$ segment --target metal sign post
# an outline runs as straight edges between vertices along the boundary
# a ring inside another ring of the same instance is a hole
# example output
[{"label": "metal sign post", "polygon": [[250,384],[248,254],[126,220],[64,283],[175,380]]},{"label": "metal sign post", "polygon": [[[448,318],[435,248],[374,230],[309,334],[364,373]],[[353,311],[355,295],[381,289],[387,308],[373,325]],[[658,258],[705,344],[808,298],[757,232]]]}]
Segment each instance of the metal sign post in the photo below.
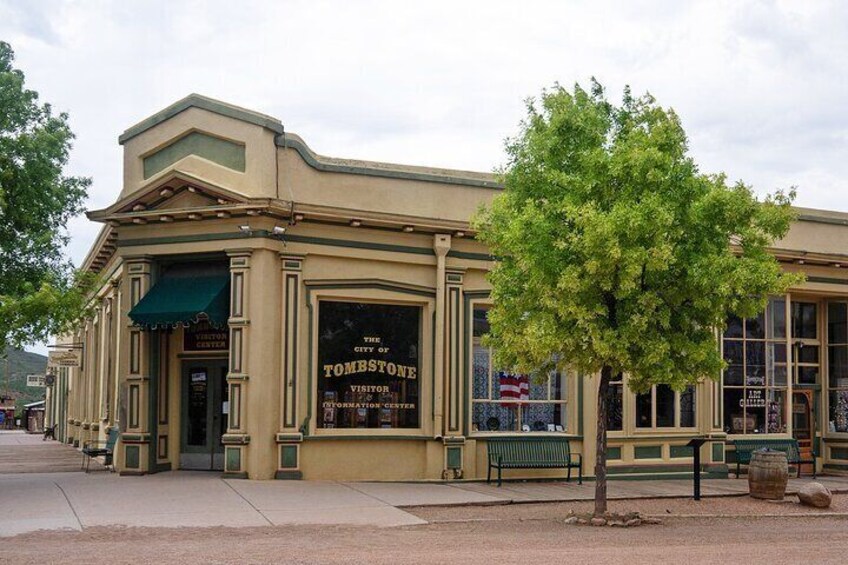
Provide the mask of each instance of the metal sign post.
[{"label": "metal sign post", "polygon": [[693,455],[694,497],[694,501],[699,501],[701,497],[700,496],[700,449],[707,441],[708,439],[701,437],[691,439],[686,445],[693,449]]}]

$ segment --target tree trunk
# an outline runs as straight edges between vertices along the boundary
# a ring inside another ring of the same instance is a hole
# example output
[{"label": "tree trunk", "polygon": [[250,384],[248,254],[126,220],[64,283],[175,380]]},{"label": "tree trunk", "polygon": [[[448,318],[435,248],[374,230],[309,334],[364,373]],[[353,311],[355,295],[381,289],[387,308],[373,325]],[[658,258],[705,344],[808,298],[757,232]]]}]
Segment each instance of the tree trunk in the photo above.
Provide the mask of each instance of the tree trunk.
[{"label": "tree trunk", "polygon": [[607,510],[607,486],[606,469],[607,447],[607,420],[608,392],[612,374],[612,368],[606,365],[602,368],[598,391],[597,412],[596,458],[595,473],[595,507],[594,514],[601,517]]}]

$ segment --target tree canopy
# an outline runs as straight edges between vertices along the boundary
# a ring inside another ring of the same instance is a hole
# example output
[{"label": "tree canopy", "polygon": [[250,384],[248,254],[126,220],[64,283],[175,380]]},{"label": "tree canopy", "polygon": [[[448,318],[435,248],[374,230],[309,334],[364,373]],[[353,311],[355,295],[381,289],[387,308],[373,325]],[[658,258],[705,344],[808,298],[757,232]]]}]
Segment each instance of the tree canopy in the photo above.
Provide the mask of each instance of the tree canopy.
[{"label": "tree canopy", "polygon": [[795,192],[777,192],[760,200],[742,181],[731,185],[723,174],[702,174],[689,154],[686,134],[675,111],[662,108],[649,94],[634,98],[627,88],[618,107],[607,100],[602,87],[594,81],[589,92],[576,85],[571,92],[558,85],[528,103],[528,114],[517,137],[507,141],[508,163],[501,172],[505,191],[474,219],[481,239],[498,259],[489,275],[493,305],[488,314],[490,331],[486,339],[499,366],[531,372],[564,363],[581,375],[598,376],[595,482],[595,515],[606,513],[606,433],[609,384],[614,375],[628,374],[628,386],[637,393],[657,384],[667,384],[678,390],[707,378],[717,378],[724,365],[716,340],[716,330],[723,328],[730,314],[749,318],[764,309],[769,295],[783,293],[803,276],[785,273],[767,248],[788,232],[793,216],[791,205]]},{"label": "tree canopy", "polygon": [[565,360],[579,372],[595,373],[608,365],[614,374],[627,372],[632,389],[639,391],[662,382],[678,389],[705,377],[717,377],[723,365],[713,332],[724,326],[728,315],[750,316],[764,309],[768,295],[782,292],[799,278],[785,273],[766,247],[787,233],[794,214],[790,206],[794,193],[777,192],[761,201],[741,182],[729,186],[723,174],[701,174],[688,152],[687,138],[676,113],[660,107],[650,95],[635,98],[626,89],[620,107],[608,102],[601,86],[593,81],[591,92],[575,86],[572,92],[558,86],[544,92],[539,103],[531,101],[519,135],[507,142],[508,163],[502,172],[504,191],[476,220],[481,238],[499,259],[489,276],[494,307],[489,313],[490,339],[500,364],[527,370],[545,366],[552,358]]},{"label": "tree canopy", "polygon": [[13,66],[14,52],[6,42],[0,42],[0,349],[7,344],[19,345],[45,339],[51,334],[62,331],[78,317],[85,302],[89,278],[75,273],[73,266],[63,255],[68,238],[66,223],[82,211],[90,179],[65,175],[63,171],[68,161],[73,136],[66,113],[54,114],[51,104],[41,103],[36,92],[26,88],[24,74]]}]

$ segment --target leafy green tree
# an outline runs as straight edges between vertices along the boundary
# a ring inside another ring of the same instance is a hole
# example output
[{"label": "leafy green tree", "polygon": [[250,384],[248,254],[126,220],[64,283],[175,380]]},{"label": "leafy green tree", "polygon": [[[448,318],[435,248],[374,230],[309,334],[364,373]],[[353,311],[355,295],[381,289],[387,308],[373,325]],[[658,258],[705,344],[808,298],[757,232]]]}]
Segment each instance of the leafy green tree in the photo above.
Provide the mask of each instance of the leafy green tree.
[{"label": "leafy green tree", "polygon": [[24,74],[13,66],[14,52],[6,42],[0,42],[0,347],[21,345],[45,339],[68,328],[82,314],[91,282],[90,278],[74,272],[73,266],[62,254],[68,239],[66,227],[68,220],[81,213],[90,179],[63,175],[73,138],[66,114],[54,115],[51,105],[39,103],[37,92],[25,88]]},{"label": "leafy green tree", "polygon": [[744,183],[729,185],[723,175],[701,174],[688,152],[686,135],[675,112],[660,107],[649,94],[635,99],[626,88],[620,107],[607,101],[603,88],[593,80],[590,92],[577,85],[571,92],[558,85],[542,94],[540,102],[528,102],[528,114],[517,137],[507,141],[508,163],[501,172],[505,190],[474,219],[480,236],[498,259],[489,276],[493,301],[488,339],[501,366],[532,372],[550,369],[553,358],[563,360],[579,375],[599,375],[595,514],[606,513],[606,454],[608,387],[612,377],[627,373],[631,389],[642,393],[655,384],[667,384],[678,390],[706,378],[717,378],[723,366],[716,340],[716,330],[724,327],[728,315],[751,316],[764,309],[768,295],[781,293],[800,280],[798,275],[785,274],[766,248],[787,233],[793,217],[791,205],[795,192],[778,192],[760,201]]}]

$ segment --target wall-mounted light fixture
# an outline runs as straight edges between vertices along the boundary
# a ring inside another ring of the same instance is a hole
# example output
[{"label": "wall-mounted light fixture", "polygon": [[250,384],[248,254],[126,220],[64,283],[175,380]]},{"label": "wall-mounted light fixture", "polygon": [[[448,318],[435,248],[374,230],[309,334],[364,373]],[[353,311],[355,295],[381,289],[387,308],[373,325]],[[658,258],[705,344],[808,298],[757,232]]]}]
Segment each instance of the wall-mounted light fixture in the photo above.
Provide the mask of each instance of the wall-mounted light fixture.
[{"label": "wall-mounted light fixture", "polygon": [[352,227],[360,227],[362,224],[361,220],[355,219],[354,219],[350,221],[349,224]]},{"label": "wall-mounted light fixture", "polygon": [[249,225],[240,225],[238,228],[240,232],[244,234],[248,234],[252,233],[252,231]]}]

